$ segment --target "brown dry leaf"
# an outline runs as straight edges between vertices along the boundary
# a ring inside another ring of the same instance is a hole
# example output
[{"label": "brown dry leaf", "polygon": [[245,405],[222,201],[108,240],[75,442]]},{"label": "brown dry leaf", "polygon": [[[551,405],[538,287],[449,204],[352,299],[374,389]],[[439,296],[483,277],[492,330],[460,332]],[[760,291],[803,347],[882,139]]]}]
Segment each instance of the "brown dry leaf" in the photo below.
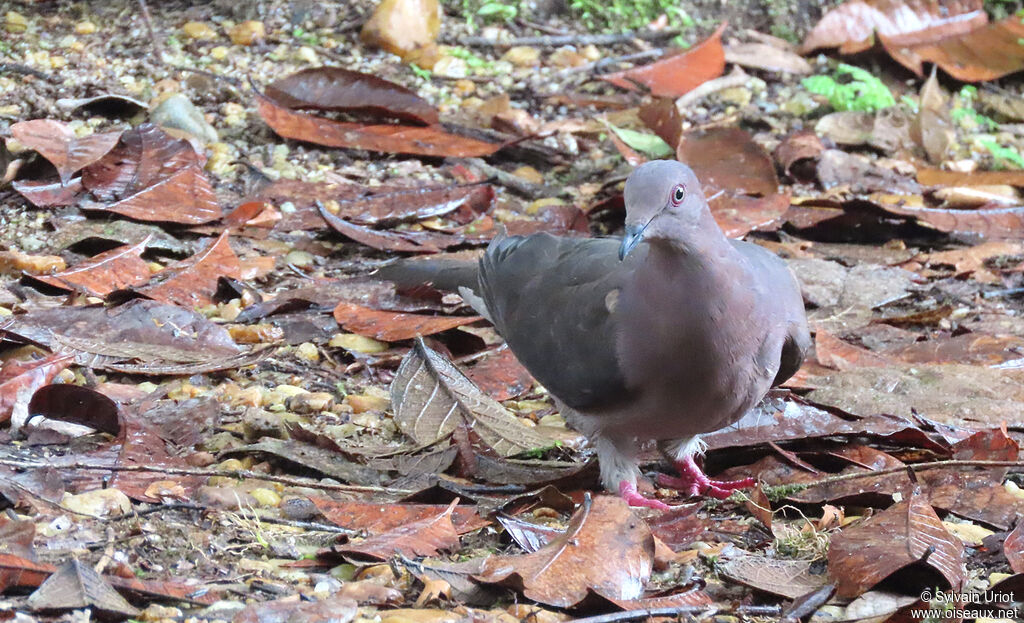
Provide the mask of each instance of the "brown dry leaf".
[{"label": "brown dry leaf", "polygon": [[955,336],[942,336],[901,346],[895,346],[882,350],[879,354],[887,358],[907,363],[954,363],[993,366],[1009,361],[1024,358],[1024,338],[1013,336],[996,336],[978,333],[968,333]]},{"label": "brown dry leaf", "polygon": [[1012,570],[1016,573],[1024,573],[1024,519],[1021,519],[1006,538],[1003,544],[1003,552]]},{"label": "brown dry leaf", "polygon": [[106,617],[124,618],[137,615],[140,611],[135,608],[116,592],[110,584],[88,565],[74,558],[60,567],[28,597],[28,605],[35,612],[61,612],[89,608]]},{"label": "brown dry leaf", "polygon": [[933,586],[935,580],[942,579],[954,592],[960,589],[966,576],[964,564],[964,548],[961,542],[946,530],[923,494],[915,491],[909,498],[870,518],[863,523],[845,529],[831,540],[828,557],[829,575],[837,582],[837,594],[841,597],[854,599],[884,579],[912,565],[923,564],[937,575],[933,578],[924,579],[924,583],[917,587],[921,589]]},{"label": "brown dry leaf", "polygon": [[417,126],[393,124],[370,125],[350,122],[342,122],[293,111],[276,103],[268,97],[257,94],[257,106],[260,116],[279,135],[285,138],[309,142],[330,147],[351,148],[390,153],[446,157],[479,157],[491,155],[501,148],[502,144],[492,143],[451,133],[440,126]]},{"label": "brown dry leaf", "polygon": [[982,171],[962,172],[923,167],[917,169],[917,179],[920,184],[927,186],[954,186],[961,187],[1007,185],[1024,187],[1024,171],[1020,170],[992,171]]},{"label": "brown dry leaf", "polygon": [[435,253],[449,247],[461,244],[466,241],[462,235],[427,231],[381,231],[349,222],[320,207],[320,214],[331,228],[351,239],[376,249],[399,252],[428,253]]},{"label": "brown dry leaf", "polygon": [[0,423],[8,421],[18,402],[25,404],[38,389],[50,383],[63,370],[73,362],[73,357],[65,354],[52,354],[34,361],[20,361],[13,358],[5,361],[0,369]]},{"label": "brown dry leaf", "polygon": [[209,181],[201,168],[195,165],[189,165],[131,196],[112,204],[107,205],[93,204],[83,205],[83,209],[112,212],[137,220],[176,223],[193,225],[205,223],[219,219],[223,214]]},{"label": "brown dry leaf", "polygon": [[[387,533],[402,526],[435,518],[447,508],[443,505],[376,503],[358,501],[342,502],[319,497],[309,497],[317,508],[332,524],[355,531],[364,531],[373,536]],[[465,506],[456,506],[452,512],[451,517],[457,534],[464,534],[488,525],[490,521],[478,515],[475,507]]]},{"label": "brown dry leaf", "polygon": [[42,208],[67,206],[74,205],[78,200],[83,188],[81,177],[76,177],[65,183],[58,181],[44,181],[16,180],[11,183],[12,187],[32,203],[35,207]]},{"label": "brown dry leaf", "polygon": [[55,566],[44,563],[39,563],[11,553],[0,552],[0,590],[6,591],[11,587],[34,588],[42,584],[55,570]]},{"label": "brown dry leaf", "polygon": [[83,425],[100,432],[116,435],[121,431],[121,414],[117,403],[94,389],[70,384],[53,384],[41,388],[33,394],[29,407],[31,415]]},{"label": "brown dry leaf", "polygon": [[676,98],[681,96],[707,81],[721,76],[725,68],[725,58],[721,40],[721,36],[727,24],[723,23],[718,29],[702,42],[681,53],[662,59],[650,64],[600,76],[601,79],[624,89],[638,90],[638,84],[648,89],[653,96]]},{"label": "brown dry leaf", "polygon": [[822,366],[839,370],[845,370],[864,366],[886,367],[893,364],[893,360],[886,356],[861,347],[855,346],[841,340],[825,330],[818,328],[815,334],[815,351],[817,360]]},{"label": "brown dry leaf", "polygon": [[1024,244],[1016,241],[997,242],[988,242],[973,246],[923,254],[915,258],[931,266],[951,265],[958,275],[974,273],[974,279],[988,283],[994,282],[998,278],[987,269],[985,264],[990,260],[1003,256],[1019,256],[1024,255]]},{"label": "brown dry leaf", "polygon": [[873,193],[869,198],[887,212],[914,218],[919,222],[942,232],[974,233],[996,240],[1020,240],[1024,235],[1024,206],[1001,208],[988,208],[965,210],[926,207],[920,195],[910,194],[890,194],[893,184],[886,184],[886,192]]},{"label": "brown dry leaf", "polygon": [[91,135],[78,138],[66,122],[48,119],[38,119],[15,123],[10,126],[10,132],[13,137],[26,146],[36,151],[57,168],[62,185],[67,185],[73,174],[100,159],[116,145],[121,135],[119,131]]},{"label": "brown dry leaf", "polygon": [[724,190],[739,194],[766,196],[776,194],[779,185],[773,162],[768,154],[756,143],[748,132],[737,127],[719,127],[687,132],[678,142],[677,159],[688,164],[700,180],[707,196],[719,190]]},{"label": "brown dry leaf", "polygon": [[124,245],[99,254],[64,271],[48,275],[35,276],[35,279],[58,288],[84,292],[92,296],[103,297],[113,291],[140,285],[147,282],[152,276],[152,272],[141,256],[152,236],[148,236],[136,245]]},{"label": "brown dry leaf", "polygon": [[738,554],[726,557],[719,563],[723,573],[728,578],[759,590],[793,599],[820,588],[828,582],[828,578],[823,574],[812,574],[812,560],[788,560],[772,558],[764,555],[750,553],[740,550]]},{"label": "brown dry leaf", "polygon": [[824,47],[838,47],[841,53],[848,54],[864,51],[872,46],[874,32],[885,37],[894,38],[902,35],[931,36],[946,36],[967,33],[988,21],[980,0],[956,0],[949,2],[934,0],[849,0],[838,7],[827,12],[804,40],[800,52],[805,53]]},{"label": "brown dry leaf", "polygon": [[390,117],[425,125],[435,124],[439,122],[437,110],[411,90],[377,76],[333,66],[322,66],[304,69],[275,81],[266,87],[265,94],[280,105],[292,109],[309,109],[363,113],[379,117]]},{"label": "brown dry leaf", "polygon": [[684,120],[675,104],[675,100],[670,98],[657,98],[639,108],[637,115],[644,123],[670,146],[678,146],[683,130]]},{"label": "brown dry leaf", "polygon": [[403,432],[419,444],[431,444],[452,434],[461,422],[487,445],[502,456],[506,457],[527,451],[551,446],[554,441],[524,425],[509,411],[499,403],[488,397],[449,361],[417,339],[412,350],[403,359],[391,385],[391,398],[395,421]]},{"label": "brown dry leaf", "polygon": [[965,33],[958,27],[947,33],[944,29],[930,30],[925,33],[914,33],[906,37],[880,38],[887,52],[898,62],[920,76],[924,75],[923,69],[924,63],[934,63],[947,73],[958,80],[969,82],[989,81],[1024,70],[1024,46],[1019,45],[1024,33],[1024,26],[1018,17],[1012,16],[998,22],[985,24]]},{"label": "brown dry leaf", "polygon": [[285,623],[301,621],[305,623],[348,623],[358,615],[358,603],[350,597],[339,594],[317,601],[300,601],[289,598],[250,604],[232,618],[232,623]]},{"label": "brown dry leaf", "polygon": [[816,160],[825,148],[817,134],[811,130],[802,130],[789,135],[777,146],[773,153],[774,158],[782,168],[786,175],[793,175],[791,169],[799,162],[809,160]]},{"label": "brown dry leaf", "polygon": [[977,432],[953,445],[953,458],[959,460],[1017,461],[1019,457],[1019,444],[1007,434],[1006,428],[996,428]]},{"label": "brown dry leaf", "polygon": [[141,294],[158,301],[193,308],[212,303],[218,280],[222,277],[240,278],[241,268],[238,258],[230,246],[228,232],[224,232],[203,250],[191,257],[171,265],[156,275],[152,284],[138,289]]},{"label": "brown dry leaf", "polygon": [[944,160],[949,147],[956,138],[951,119],[949,102],[949,98],[939,84],[935,67],[934,65],[930,77],[922,86],[919,97],[919,112],[911,123],[910,134],[914,141],[923,148],[930,162],[934,164],[940,163]]},{"label": "brown dry leaf", "polygon": [[335,320],[348,331],[386,342],[392,342],[430,335],[481,320],[481,316],[433,316],[371,309],[360,305],[343,301],[336,306],[333,313]]},{"label": "brown dry leaf", "polygon": [[452,513],[460,501],[456,498],[444,511],[435,516],[404,524],[386,532],[375,535],[358,542],[350,542],[332,546],[331,551],[347,556],[358,555],[380,560],[386,560],[397,554],[409,557],[437,556],[441,550],[451,550],[459,544],[459,538],[452,520]]},{"label": "brown dry leaf", "polygon": [[507,346],[486,356],[466,370],[466,375],[482,390],[493,399],[499,402],[515,398],[527,392],[533,385],[534,379]]},{"label": "brown dry leaf", "polygon": [[588,493],[584,502],[573,516],[565,533],[536,552],[519,556],[492,556],[485,561],[483,571],[475,576],[479,581],[513,586],[527,597],[544,604],[559,607],[570,607],[581,602],[591,590],[612,599],[636,599],[642,595],[643,587],[651,575],[654,552],[654,540],[650,528],[635,516],[623,500],[614,496],[598,495],[592,501]]},{"label": "brown dry leaf", "polygon": [[96,369],[146,374],[191,374],[250,364],[262,358],[267,351],[245,351],[232,340],[228,331],[199,314],[175,305],[167,305],[146,299],[136,299],[118,307],[61,307],[35,310],[12,319],[1,328],[8,333],[47,347],[55,352],[74,355],[76,363]]},{"label": "brown dry leaf", "polygon": [[795,74],[799,75],[812,73],[813,69],[809,62],[794,52],[790,50],[759,42],[749,42],[745,43],[731,43],[724,46],[724,58],[726,62],[761,70]]}]

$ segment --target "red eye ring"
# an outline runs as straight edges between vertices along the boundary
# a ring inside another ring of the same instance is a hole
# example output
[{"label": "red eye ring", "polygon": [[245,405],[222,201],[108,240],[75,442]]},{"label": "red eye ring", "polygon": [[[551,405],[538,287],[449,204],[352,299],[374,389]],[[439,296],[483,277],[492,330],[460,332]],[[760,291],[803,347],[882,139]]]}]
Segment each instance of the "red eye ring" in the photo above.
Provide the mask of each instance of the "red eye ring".
[{"label": "red eye ring", "polygon": [[670,200],[673,206],[677,206],[681,204],[684,200],[686,196],[686,186],[683,184],[677,184],[673,189],[670,198]]}]

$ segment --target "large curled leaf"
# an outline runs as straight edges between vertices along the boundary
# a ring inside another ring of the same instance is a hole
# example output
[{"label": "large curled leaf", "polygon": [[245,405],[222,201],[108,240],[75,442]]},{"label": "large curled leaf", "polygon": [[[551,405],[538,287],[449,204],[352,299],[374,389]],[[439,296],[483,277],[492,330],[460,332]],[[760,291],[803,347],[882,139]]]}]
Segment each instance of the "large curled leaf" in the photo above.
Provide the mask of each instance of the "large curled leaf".
[{"label": "large curled leaf", "polygon": [[530,450],[551,446],[553,441],[518,422],[508,410],[485,394],[448,360],[427,346],[422,339],[417,339],[413,349],[404,358],[391,385],[391,397],[395,420],[402,431],[418,443],[430,443],[443,438],[455,431],[461,418],[485,443],[503,456],[509,456]]}]

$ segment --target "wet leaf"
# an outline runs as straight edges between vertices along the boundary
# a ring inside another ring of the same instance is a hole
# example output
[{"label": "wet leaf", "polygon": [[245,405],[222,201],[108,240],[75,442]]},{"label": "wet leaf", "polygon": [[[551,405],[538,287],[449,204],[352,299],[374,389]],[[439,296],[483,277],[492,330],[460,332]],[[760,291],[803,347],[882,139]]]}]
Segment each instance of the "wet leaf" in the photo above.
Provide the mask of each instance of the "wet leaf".
[{"label": "wet leaf", "polygon": [[52,565],[38,562],[10,553],[0,552],[0,590],[6,592],[8,588],[15,587],[36,588],[45,581],[56,568]]},{"label": "wet leaf", "polygon": [[[492,556],[485,561],[483,571],[475,576],[481,582],[506,584],[522,591],[525,596],[541,603],[558,607],[569,607],[581,602],[591,590],[612,599],[634,599],[640,597],[645,583],[651,575],[654,552],[654,541],[650,530],[644,522],[635,517],[624,501],[617,497],[601,495],[591,500],[589,495],[573,516],[565,533],[553,540],[536,552],[519,556]],[[607,538],[611,533],[617,536],[612,541]]]},{"label": "wet leaf", "polygon": [[682,136],[677,149],[677,159],[691,166],[700,180],[706,195],[710,195],[719,190],[731,191],[736,194],[758,195],[763,196],[777,194],[778,182],[773,162],[766,152],[756,143],[748,132],[736,127],[721,127],[689,132]]},{"label": "wet leaf", "polygon": [[11,186],[34,205],[39,208],[57,207],[74,205],[78,200],[83,188],[81,177],[76,177],[65,183],[58,181],[41,181],[19,180],[13,181]]},{"label": "wet leaf", "polygon": [[523,452],[551,446],[553,441],[527,427],[499,403],[488,397],[449,361],[417,339],[413,348],[403,360],[391,386],[392,405],[399,428],[417,443],[428,444],[446,437],[454,432],[461,422],[475,433],[482,441],[501,455],[506,457]]},{"label": "wet leaf", "polygon": [[432,316],[370,309],[353,303],[341,302],[334,309],[334,318],[343,327],[349,331],[386,342],[392,342],[430,335],[481,320],[480,316]]},{"label": "wet leaf", "polygon": [[351,239],[376,249],[389,251],[423,253],[435,253],[452,246],[462,244],[465,240],[462,236],[428,231],[381,231],[350,223],[322,208],[320,212],[324,220],[335,230]]},{"label": "wet leaf", "polygon": [[60,176],[62,184],[66,185],[74,173],[97,161],[114,148],[121,136],[121,132],[113,132],[94,134],[78,138],[67,123],[50,119],[38,119],[15,123],[10,126],[10,132],[13,137],[26,146],[36,151],[54,165]]},{"label": "wet leaf", "polygon": [[155,276],[152,283],[136,291],[154,300],[193,308],[212,303],[218,280],[222,277],[240,278],[241,268],[239,261],[230,245],[228,232],[224,232],[217,238],[208,243],[205,249],[186,259],[169,266]]},{"label": "wet leaf", "polygon": [[518,397],[530,390],[534,381],[532,377],[515,356],[509,348],[505,347],[485,357],[467,369],[466,374],[476,385],[493,399],[499,401],[503,401]]},{"label": "wet leaf", "polygon": [[853,598],[865,592],[889,576],[915,564],[921,564],[931,570],[933,576],[926,578],[914,577],[907,580],[906,589],[933,587],[938,580],[957,592],[965,581],[964,549],[960,541],[946,530],[925,497],[916,492],[907,499],[857,525],[846,528],[832,539],[828,555],[829,575],[837,582],[837,594],[842,597]]},{"label": "wet leaf", "polygon": [[715,32],[703,41],[687,50],[649,64],[619,72],[602,75],[601,79],[621,88],[635,90],[646,88],[656,97],[676,98],[681,96],[707,81],[722,76],[725,68],[725,58],[721,40],[721,36],[727,24],[723,23]]},{"label": "wet leaf", "polygon": [[[0,423],[10,419],[17,405],[26,405],[37,390],[51,382],[63,370],[72,363],[73,358],[65,354],[54,354],[31,361],[20,361],[16,359],[8,359],[0,368]],[[7,329],[5,325],[0,324],[0,329]]]},{"label": "wet leaf", "polygon": [[28,605],[34,612],[50,612],[57,613],[85,608],[91,608],[101,615],[109,617],[128,617],[137,615],[140,611],[133,607],[111,587],[109,583],[86,564],[74,559],[61,566],[28,598]]},{"label": "wet leaf", "polygon": [[357,542],[351,542],[331,547],[333,552],[350,556],[354,554],[368,557],[372,559],[387,560],[397,553],[409,557],[436,556],[441,550],[451,550],[458,545],[459,539],[452,521],[452,513],[458,503],[457,498],[441,513],[435,516],[404,524],[388,531]]},{"label": "wet leaf", "polygon": [[141,256],[150,240],[148,235],[145,239],[134,245],[125,245],[99,254],[64,271],[47,275],[40,275],[33,277],[37,280],[58,288],[84,292],[92,296],[103,297],[113,291],[140,285],[150,280],[153,274]]},{"label": "wet leaf", "polygon": [[409,89],[376,76],[338,67],[324,66],[304,69],[275,81],[266,87],[265,95],[283,107],[294,109],[310,109],[371,114],[380,117],[390,117],[429,125],[439,123],[436,109]]},{"label": "wet leaf", "polygon": [[[408,524],[429,521],[446,511],[446,505],[424,504],[415,504],[377,503],[356,501],[340,502],[315,496],[309,498],[332,524],[355,531],[364,531],[373,536],[384,534]],[[458,534],[465,534],[490,524],[488,520],[478,515],[476,509],[470,506],[456,506],[451,512],[451,520]]]},{"label": "wet leaf", "polygon": [[1024,520],[1020,520],[1015,527],[1006,538],[1003,544],[1003,552],[1012,570],[1016,573],[1024,573]]},{"label": "wet leaf", "polygon": [[851,54],[868,49],[873,43],[873,36],[876,31],[882,36],[893,38],[903,35],[918,34],[922,31],[952,35],[966,33],[987,22],[987,17],[982,8],[980,0],[957,0],[953,2],[943,2],[935,0],[849,0],[825,14],[803,41],[801,51],[805,53],[824,47],[838,47],[842,54]]},{"label": "wet leaf", "polygon": [[480,157],[490,155],[502,148],[501,144],[491,143],[451,133],[440,126],[417,126],[390,124],[371,125],[349,122],[342,122],[292,111],[261,95],[257,95],[257,109],[264,121],[279,135],[285,138],[309,142],[330,147],[361,149],[380,152],[443,157]]},{"label": "wet leaf", "polygon": [[46,385],[34,393],[29,404],[29,416],[42,416],[50,419],[80,424],[116,436],[121,430],[121,415],[116,403],[96,390],[86,387],[68,384]]},{"label": "wet leaf", "polygon": [[198,166],[192,165],[183,168],[163,179],[129,197],[109,205],[91,203],[82,205],[84,209],[113,212],[136,220],[188,224],[202,224],[218,219],[223,215],[216,197],[204,172]]}]

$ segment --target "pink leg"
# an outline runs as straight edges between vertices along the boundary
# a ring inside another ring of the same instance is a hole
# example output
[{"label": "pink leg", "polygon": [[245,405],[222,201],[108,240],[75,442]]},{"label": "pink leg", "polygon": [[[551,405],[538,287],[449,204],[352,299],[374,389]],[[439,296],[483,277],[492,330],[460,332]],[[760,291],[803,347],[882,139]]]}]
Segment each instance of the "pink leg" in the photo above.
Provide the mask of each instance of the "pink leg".
[{"label": "pink leg", "polygon": [[637,491],[636,486],[628,481],[624,480],[619,483],[619,494],[630,506],[641,507],[646,507],[658,510],[671,510],[671,507],[663,502],[645,497]]},{"label": "pink leg", "polygon": [[664,487],[680,490],[692,496],[706,495],[718,499],[727,499],[734,490],[753,486],[756,482],[754,478],[749,478],[733,481],[722,481],[710,479],[696,463],[692,455],[676,462],[676,466],[679,472],[679,477],[673,477],[663,474],[658,475],[658,484]]}]

